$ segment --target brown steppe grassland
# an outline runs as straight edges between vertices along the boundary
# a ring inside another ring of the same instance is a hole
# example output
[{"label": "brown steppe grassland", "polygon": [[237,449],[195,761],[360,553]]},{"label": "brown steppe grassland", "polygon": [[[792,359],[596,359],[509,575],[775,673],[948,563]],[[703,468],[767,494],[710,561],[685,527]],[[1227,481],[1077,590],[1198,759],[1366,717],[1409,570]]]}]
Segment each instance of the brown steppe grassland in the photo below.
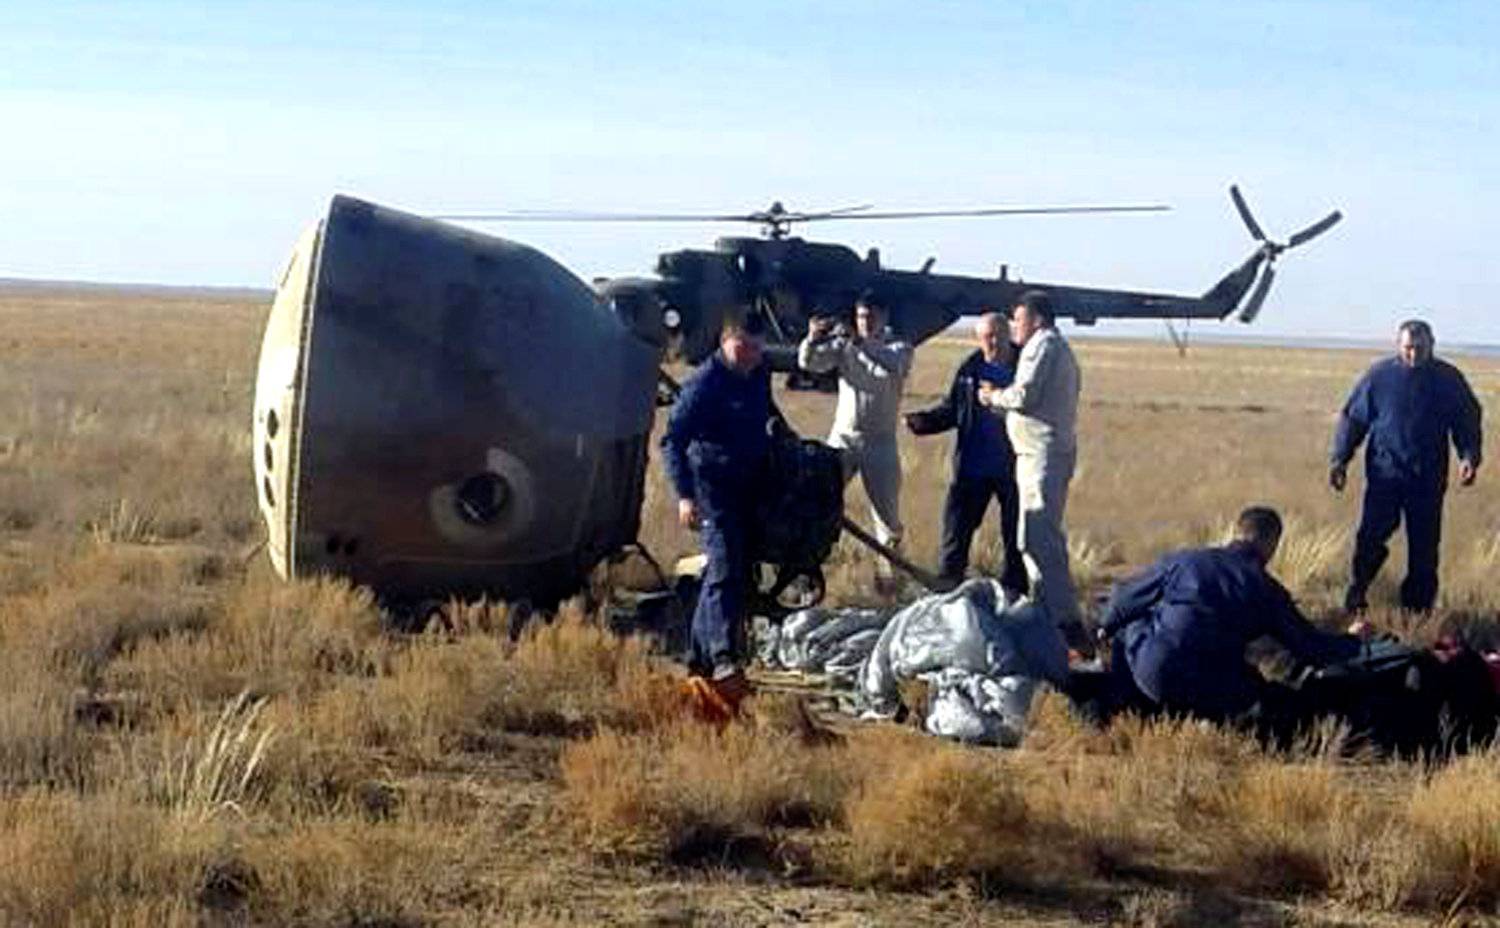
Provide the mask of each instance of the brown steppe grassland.
[{"label": "brown steppe grassland", "polygon": [[[504,604],[450,604],[443,631],[389,632],[368,593],[333,580],[280,583],[268,567],[250,479],[249,430],[255,360],[268,299],[215,292],[13,288],[0,290],[0,925],[845,924],[1408,924],[1480,922],[1500,911],[1500,752],[1435,766],[1348,756],[1330,727],[1289,755],[1264,755],[1242,737],[1198,725],[1121,722],[1105,733],[1080,727],[1055,693],[1042,696],[1022,750],[966,749],[898,726],[810,720],[793,693],[766,692],[722,732],[681,718],[674,669],[640,640],[615,637],[578,602],[510,641]],[[1074,571],[1091,598],[1128,570],[1173,547],[1218,541],[1242,504],[1270,502],[1288,516],[1288,534],[1274,568],[1315,619],[1334,626],[1360,488],[1337,497],[1325,486],[1325,446],[1341,396],[1376,352],[1198,345],[1184,359],[1165,343],[1076,340],[1084,378],[1080,461],[1069,515]],[[1421,641],[1458,627],[1493,645],[1500,599],[1500,472],[1448,497],[1440,609],[1420,622],[1377,608],[1374,622]],[[933,560],[951,440],[902,438],[910,553]],[[831,603],[876,603],[873,557],[844,539],[829,566]],[[654,461],[642,536],[665,559],[691,551]],[[920,349],[906,408],[937,398],[966,346],[938,340]],[[1486,442],[1499,449],[1500,361],[1458,357],[1489,412]],[[804,434],[820,435],[832,413],[830,396],[792,393],[781,402]],[[1398,544],[1374,597],[1390,603],[1404,553]],[[979,564],[995,564],[993,516],[976,544]],[[857,486],[849,510],[867,520]]]}]

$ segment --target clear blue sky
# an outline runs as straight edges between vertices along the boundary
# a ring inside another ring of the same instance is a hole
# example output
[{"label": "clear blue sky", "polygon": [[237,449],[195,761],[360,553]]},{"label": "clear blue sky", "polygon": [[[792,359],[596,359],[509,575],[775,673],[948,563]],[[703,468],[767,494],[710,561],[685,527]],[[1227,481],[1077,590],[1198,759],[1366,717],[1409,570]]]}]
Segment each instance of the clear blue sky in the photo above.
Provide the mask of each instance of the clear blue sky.
[{"label": "clear blue sky", "polygon": [[[1500,6],[1486,3],[840,3],[602,3],[6,2],[0,9],[0,276],[269,286],[298,232],[340,191],[415,211],[534,208],[743,210],[777,199],[805,208],[872,202],[890,208],[1086,202],[1169,202],[1175,212],[1150,216],[828,224],[807,234],[882,249],[887,265],[915,265],[933,253],[939,269],[991,274],[1003,260],[1029,279],[1198,293],[1250,250],[1224,190],[1240,181],[1265,227],[1284,235],[1338,206],[1348,217],[1333,233],[1286,257],[1261,325],[1267,333],[1384,337],[1400,317],[1420,308],[1448,341],[1500,342],[1500,263],[1495,260],[1500,134]],[[545,249],[582,275],[646,272],[659,251],[707,244],[729,227],[528,226],[494,230]]]}]

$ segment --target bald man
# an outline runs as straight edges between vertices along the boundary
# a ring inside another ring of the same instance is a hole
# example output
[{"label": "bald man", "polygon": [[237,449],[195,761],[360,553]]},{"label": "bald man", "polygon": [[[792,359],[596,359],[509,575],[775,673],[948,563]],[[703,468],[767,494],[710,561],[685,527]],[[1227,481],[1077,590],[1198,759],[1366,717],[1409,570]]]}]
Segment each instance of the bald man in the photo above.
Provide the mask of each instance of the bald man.
[{"label": "bald man", "polygon": [[953,453],[951,479],[944,504],[939,574],[945,585],[955,586],[965,578],[973,536],[981,524],[992,498],[999,504],[1004,557],[1000,583],[1010,591],[1023,595],[1028,589],[1027,573],[1017,537],[1020,507],[1015,475],[1015,456],[1002,418],[982,408],[977,401],[982,386],[1002,388],[1012,383],[1018,350],[1009,342],[1006,321],[1000,313],[992,312],[980,316],[974,330],[978,347],[959,365],[945,399],[934,407],[906,415],[907,427],[918,436],[957,430]]}]

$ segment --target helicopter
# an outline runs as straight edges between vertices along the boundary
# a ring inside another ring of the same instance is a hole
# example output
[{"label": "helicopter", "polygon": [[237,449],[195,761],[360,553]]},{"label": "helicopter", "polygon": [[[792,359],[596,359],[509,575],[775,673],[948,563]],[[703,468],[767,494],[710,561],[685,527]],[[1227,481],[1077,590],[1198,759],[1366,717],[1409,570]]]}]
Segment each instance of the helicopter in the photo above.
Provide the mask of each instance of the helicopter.
[{"label": "helicopter", "polygon": [[1161,319],[1165,321],[1178,320],[1237,318],[1247,324],[1260,314],[1275,277],[1274,264],[1282,254],[1326,232],[1343,218],[1337,209],[1279,243],[1266,236],[1236,184],[1228,188],[1233,205],[1258,247],[1200,297],[1083,287],[1012,278],[1004,264],[996,278],[932,273],[933,257],[916,270],[883,268],[878,249],[869,249],[863,257],[845,245],[804,240],[791,234],[796,225],[832,221],[911,220],[937,218],[1159,212],[1170,208],[1162,205],[1033,206],[943,210],[878,210],[866,205],[811,212],[789,210],[779,201],[751,213],[704,214],[602,213],[534,211],[438,214],[432,218],[450,221],[488,223],[551,222],[743,222],[760,226],[760,237],[719,237],[711,250],[689,249],[660,253],[653,277],[598,278],[594,286],[614,311],[655,343],[670,343],[685,361],[696,364],[714,350],[724,318],[756,311],[768,321],[768,359],[773,370],[797,374],[795,349],[813,316],[851,317],[859,295],[872,294],[888,308],[888,324],[896,337],[915,345],[953,325],[959,318],[1011,307],[1027,289],[1048,291],[1059,316],[1087,326],[1101,319]]},{"label": "helicopter", "polygon": [[814,314],[846,312],[860,293],[874,289],[891,306],[891,327],[917,344],[967,314],[1009,306],[1025,289],[1048,289],[1061,314],[1086,323],[1102,318],[1256,317],[1271,286],[1276,259],[1340,221],[1336,211],[1280,243],[1266,237],[1236,187],[1230,193],[1258,248],[1200,298],[961,276],[882,268],[875,253],[861,258],[843,245],[804,241],[789,234],[797,222],[919,217],[866,210],[796,213],[777,207],[735,218],[762,223],[764,237],[721,239],[714,249],[664,252],[654,277],[612,279],[593,287],[534,247],[340,194],[297,242],[281,276],[263,335],[256,380],[251,449],[258,505],[268,532],[266,547],[274,570],[285,579],[329,573],[369,587],[390,604],[476,595],[549,604],[578,591],[594,566],[636,543],[645,495],[649,437],[662,395],[662,362],[674,353],[692,362],[713,351],[723,321],[735,314],[766,313],[781,365]]}]

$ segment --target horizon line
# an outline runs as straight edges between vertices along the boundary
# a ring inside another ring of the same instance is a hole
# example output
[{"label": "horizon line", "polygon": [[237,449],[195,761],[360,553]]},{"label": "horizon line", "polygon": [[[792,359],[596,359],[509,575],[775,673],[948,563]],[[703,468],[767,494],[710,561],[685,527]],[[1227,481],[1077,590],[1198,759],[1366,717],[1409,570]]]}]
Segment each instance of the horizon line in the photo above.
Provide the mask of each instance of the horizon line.
[{"label": "horizon line", "polygon": [[[276,292],[276,287],[227,284],[190,284],[141,281],[110,281],[0,276],[0,291],[30,291],[34,292],[80,290],[105,292],[181,294],[204,293],[270,300]],[[1288,346],[1354,349],[1389,347],[1389,339],[1349,335],[1287,335],[1265,332],[1204,331],[1194,329],[1189,340],[1213,344],[1231,344],[1268,347]],[[1166,337],[1160,333],[1152,334],[1137,330],[1099,333],[1093,325],[1084,326],[1074,323],[1068,335],[1086,340],[1107,340],[1156,341]],[[1445,340],[1440,343],[1452,350],[1468,350],[1488,354],[1500,353],[1500,342]],[[1119,319],[1102,321],[1142,324],[1178,321],[1171,319]],[[965,324],[958,320],[939,337],[948,337]]]}]

